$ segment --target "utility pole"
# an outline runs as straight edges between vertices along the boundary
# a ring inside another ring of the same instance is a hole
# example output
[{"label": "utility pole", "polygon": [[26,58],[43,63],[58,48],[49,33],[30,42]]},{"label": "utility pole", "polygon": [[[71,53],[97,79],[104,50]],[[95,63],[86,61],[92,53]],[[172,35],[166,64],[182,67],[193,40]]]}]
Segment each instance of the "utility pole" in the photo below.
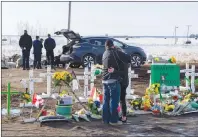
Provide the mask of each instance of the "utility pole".
[{"label": "utility pole", "polygon": [[[68,30],[70,30],[71,17],[71,1],[69,1],[69,5],[68,18]],[[67,45],[69,42],[69,40],[67,40]]]},{"label": "utility pole", "polygon": [[188,41],[189,29],[190,26],[191,28],[191,25],[187,25],[188,28],[187,33],[187,41]]},{"label": "utility pole", "polygon": [[177,43],[176,32],[177,27],[178,28],[176,25],[174,30],[175,32],[175,45]]}]

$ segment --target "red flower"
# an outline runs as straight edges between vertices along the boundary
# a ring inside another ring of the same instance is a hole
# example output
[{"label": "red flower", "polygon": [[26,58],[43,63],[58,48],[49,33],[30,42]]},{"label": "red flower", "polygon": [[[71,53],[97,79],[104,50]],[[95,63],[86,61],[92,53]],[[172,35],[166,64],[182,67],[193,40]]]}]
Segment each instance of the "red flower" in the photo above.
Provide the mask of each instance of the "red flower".
[{"label": "red flower", "polygon": [[178,100],[178,96],[173,96],[173,100]]}]

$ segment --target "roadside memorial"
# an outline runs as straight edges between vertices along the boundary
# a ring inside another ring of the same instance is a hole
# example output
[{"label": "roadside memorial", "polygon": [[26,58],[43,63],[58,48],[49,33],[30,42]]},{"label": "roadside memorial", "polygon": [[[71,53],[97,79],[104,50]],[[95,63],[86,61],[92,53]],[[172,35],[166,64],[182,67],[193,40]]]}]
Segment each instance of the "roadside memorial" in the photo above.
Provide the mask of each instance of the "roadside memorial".
[{"label": "roadside memorial", "polygon": [[[153,63],[151,66],[151,75],[149,87],[146,90],[145,94],[146,95],[141,98],[133,100],[131,102],[132,107],[137,110],[138,109],[152,112],[152,114],[157,115],[166,115],[175,116],[188,113],[198,112],[198,95],[192,88],[191,90],[192,85],[187,89],[183,90],[180,90],[180,73],[186,72],[186,76],[192,76],[190,75],[196,76],[195,69],[192,65],[192,69],[188,69],[189,67],[190,66],[186,65],[187,70],[180,70],[179,66],[177,65],[176,64],[176,59],[172,56],[167,62],[169,63]],[[190,80],[194,81],[194,78]],[[194,82],[191,82],[191,84],[194,84]],[[187,83],[186,86],[188,86]]]}]

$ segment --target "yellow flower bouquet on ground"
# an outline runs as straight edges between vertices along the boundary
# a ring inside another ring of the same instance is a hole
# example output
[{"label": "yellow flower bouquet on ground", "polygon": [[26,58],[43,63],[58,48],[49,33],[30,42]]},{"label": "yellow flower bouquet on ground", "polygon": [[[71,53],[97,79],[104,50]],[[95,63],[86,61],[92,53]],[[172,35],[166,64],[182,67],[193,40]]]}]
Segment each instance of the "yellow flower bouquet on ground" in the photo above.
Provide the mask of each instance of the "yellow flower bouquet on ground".
[{"label": "yellow flower bouquet on ground", "polygon": [[72,74],[67,71],[64,71],[60,72],[55,72],[53,76],[54,85],[57,86],[63,86],[63,84],[66,85],[64,84],[69,85],[72,81],[73,79]]},{"label": "yellow flower bouquet on ground", "polygon": [[173,55],[168,61],[170,63],[176,63],[176,59]]}]

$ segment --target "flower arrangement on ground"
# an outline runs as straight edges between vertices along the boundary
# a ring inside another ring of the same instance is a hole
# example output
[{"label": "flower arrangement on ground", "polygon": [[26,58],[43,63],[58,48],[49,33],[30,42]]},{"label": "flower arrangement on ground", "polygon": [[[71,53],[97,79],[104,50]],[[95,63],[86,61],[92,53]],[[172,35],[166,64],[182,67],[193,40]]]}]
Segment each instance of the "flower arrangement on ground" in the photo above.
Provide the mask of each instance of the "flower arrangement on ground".
[{"label": "flower arrangement on ground", "polygon": [[168,61],[170,63],[176,63],[176,59],[173,55]]}]

